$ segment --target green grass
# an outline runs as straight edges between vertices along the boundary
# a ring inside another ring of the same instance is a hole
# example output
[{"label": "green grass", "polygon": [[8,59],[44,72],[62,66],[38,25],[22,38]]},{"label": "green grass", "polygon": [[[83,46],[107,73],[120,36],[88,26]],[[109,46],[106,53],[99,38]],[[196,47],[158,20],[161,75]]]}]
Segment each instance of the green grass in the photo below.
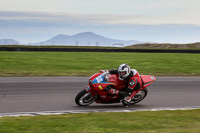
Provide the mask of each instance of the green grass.
[{"label": "green grass", "polygon": [[152,74],[156,76],[200,76],[200,54],[191,54],[169,53],[134,53],[106,52],[0,52],[0,76],[89,76],[97,72],[101,69],[110,69],[117,68],[120,64],[124,63],[128,63],[131,67],[137,69],[140,74]]},{"label": "green grass", "polygon": [[124,133],[183,133],[200,133],[200,109],[195,110],[173,111],[155,111],[151,112],[151,111],[140,112],[120,113],[98,113],[76,114],[72,114],[52,116],[46,116],[24,117],[4,117],[0,118],[0,133]]}]

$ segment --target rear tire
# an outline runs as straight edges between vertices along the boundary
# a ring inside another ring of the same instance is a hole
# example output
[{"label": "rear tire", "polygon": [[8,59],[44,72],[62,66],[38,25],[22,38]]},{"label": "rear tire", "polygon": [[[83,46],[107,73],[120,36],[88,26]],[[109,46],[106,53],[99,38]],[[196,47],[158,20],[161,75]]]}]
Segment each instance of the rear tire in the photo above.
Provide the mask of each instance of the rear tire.
[{"label": "rear tire", "polygon": [[80,106],[86,106],[93,103],[97,98],[97,95],[96,95],[92,97],[90,92],[85,91],[87,90],[83,90],[81,91],[77,94],[77,95],[75,99],[76,104]]},{"label": "rear tire", "polygon": [[149,91],[145,88],[143,89],[136,94],[133,98],[130,103],[132,105],[138,103],[143,100],[146,96],[148,92]]}]

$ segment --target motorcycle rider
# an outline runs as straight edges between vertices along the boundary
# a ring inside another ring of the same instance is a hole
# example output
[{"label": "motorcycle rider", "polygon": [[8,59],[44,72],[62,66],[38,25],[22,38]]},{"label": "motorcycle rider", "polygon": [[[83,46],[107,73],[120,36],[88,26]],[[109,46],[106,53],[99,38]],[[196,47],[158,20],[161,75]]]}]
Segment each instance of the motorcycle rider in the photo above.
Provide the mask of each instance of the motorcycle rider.
[{"label": "motorcycle rider", "polygon": [[130,69],[130,66],[126,63],[122,64],[121,64],[118,69],[104,70],[100,70],[100,72],[109,72],[111,74],[117,74],[119,75],[119,79],[122,80],[126,80],[127,82],[127,86],[125,90],[126,91],[120,91],[111,87],[112,86],[108,86],[108,88],[107,88],[110,94],[116,94],[121,96],[124,97],[123,100],[128,103],[130,103],[130,102],[135,95],[136,95],[136,91],[140,89],[141,87],[142,82],[139,74],[137,70],[135,69]]}]

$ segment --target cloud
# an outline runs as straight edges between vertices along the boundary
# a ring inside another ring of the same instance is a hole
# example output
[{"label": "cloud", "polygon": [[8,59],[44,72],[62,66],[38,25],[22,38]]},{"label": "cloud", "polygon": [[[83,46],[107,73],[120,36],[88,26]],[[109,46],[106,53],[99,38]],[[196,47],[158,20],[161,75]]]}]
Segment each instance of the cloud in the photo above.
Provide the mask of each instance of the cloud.
[{"label": "cloud", "polygon": [[21,2],[18,0],[1,0],[0,9],[0,36],[13,38],[17,37],[24,41],[35,40],[40,41],[51,37],[57,34],[67,33],[74,34],[86,31],[90,31],[113,38],[126,39],[134,39],[148,41],[182,42],[189,42],[198,41],[200,34],[200,15],[199,0],[147,0],[105,0],[97,0],[93,1],[89,0],[43,0],[39,1],[31,0]]},{"label": "cloud", "polygon": [[28,0],[21,2],[21,0],[1,0],[0,10],[11,11],[19,11],[40,12],[68,12],[75,13],[92,14],[90,13],[99,14],[124,14],[130,15],[134,13],[135,14],[139,14],[145,10],[145,16],[151,10],[157,11],[157,9],[165,8],[164,9],[170,8],[168,9],[174,8],[187,8],[188,3],[189,4],[193,4],[191,5],[194,6],[198,7],[195,2],[198,0],[190,0],[192,1],[184,0],[132,0],[92,0],[94,1],[88,0],[42,0],[38,1],[34,0]]},{"label": "cloud", "polygon": [[199,17],[189,16],[189,19],[185,19],[182,15],[184,14],[180,14],[178,18],[174,15],[157,16],[139,15],[112,15],[92,14],[85,14],[65,13],[59,13],[39,12],[25,12],[5,11],[0,11],[0,19],[3,20],[17,20],[26,22],[31,21],[31,22],[52,23],[58,24],[71,23],[81,25],[116,25],[120,24],[129,25],[139,24],[144,25],[148,25],[169,24],[189,24],[200,25],[200,19]]},{"label": "cloud", "polygon": [[199,0],[150,0],[108,0],[97,0],[93,1],[89,0],[42,0],[39,1],[31,0],[21,2],[20,0],[1,0],[0,9],[0,19],[4,19],[11,20],[11,19],[18,20],[31,20],[59,22],[65,21],[69,21],[82,24],[110,25],[115,24],[147,24],[151,25],[164,24],[191,24],[200,25],[200,10],[199,6],[200,2]]},{"label": "cloud", "polygon": [[65,7],[70,6],[70,3],[74,0],[38,0],[40,1],[36,0],[27,0],[23,1],[19,0],[1,0],[0,8],[1,10],[12,11],[30,11],[30,12],[34,11],[38,12],[36,11],[49,12],[55,12],[57,10],[58,12],[60,8],[61,9]]},{"label": "cloud", "polygon": [[74,23],[74,22],[81,25],[85,24],[88,25],[88,24],[97,25],[106,24],[104,25],[116,24],[120,24],[124,23],[125,24],[129,24],[132,20],[137,19],[144,18],[147,16],[125,15],[106,15],[88,14],[81,14],[63,13],[56,13],[38,12],[23,12],[5,11],[0,11],[0,19],[3,20],[15,20],[26,21],[45,22],[58,23]]}]

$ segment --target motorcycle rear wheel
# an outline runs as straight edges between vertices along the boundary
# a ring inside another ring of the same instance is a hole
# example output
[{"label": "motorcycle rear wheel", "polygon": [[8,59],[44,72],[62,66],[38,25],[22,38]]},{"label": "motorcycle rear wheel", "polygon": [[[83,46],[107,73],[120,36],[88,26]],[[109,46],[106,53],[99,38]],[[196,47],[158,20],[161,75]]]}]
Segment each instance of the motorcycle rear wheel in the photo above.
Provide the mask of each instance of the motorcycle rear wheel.
[{"label": "motorcycle rear wheel", "polygon": [[90,92],[85,91],[87,90],[83,90],[81,91],[77,94],[77,95],[75,99],[76,104],[80,106],[86,106],[93,103],[97,98],[97,95],[96,95],[92,97]]},{"label": "motorcycle rear wheel", "polygon": [[148,92],[148,91],[145,87],[144,89],[138,92],[133,98],[130,103],[131,104],[135,104],[143,100],[146,96]]},{"label": "motorcycle rear wheel", "polygon": [[145,88],[143,89],[136,94],[133,98],[130,103],[125,102],[127,101],[122,101],[122,103],[124,106],[133,105],[140,102],[141,101],[145,98],[148,92],[149,91]]}]

